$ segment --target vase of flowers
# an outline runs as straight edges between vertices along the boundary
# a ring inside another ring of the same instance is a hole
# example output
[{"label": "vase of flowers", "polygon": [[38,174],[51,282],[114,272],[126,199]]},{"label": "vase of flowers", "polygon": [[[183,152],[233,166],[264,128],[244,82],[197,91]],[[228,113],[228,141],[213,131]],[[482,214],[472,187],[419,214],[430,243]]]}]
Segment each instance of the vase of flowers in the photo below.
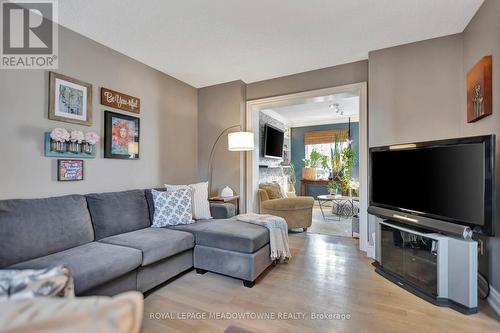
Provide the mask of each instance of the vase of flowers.
[{"label": "vase of flowers", "polygon": [[70,132],[70,135],[69,142],[67,145],[67,150],[68,152],[77,154],[81,152],[81,145],[84,139],[84,135],[82,131],[79,131],[75,130]]},{"label": "vase of flowers", "polygon": [[70,139],[70,135],[68,131],[66,129],[62,128],[55,128],[50,134],[51,141],[50,144],[50,149],[51,151],[60,152],[65,152],[66,150],[66,144],[69,140]]},{"label": "vase of flowers", "polygon": [[84,137],[84,141],[82,145],[82,153],[88,154],[92,154],[95,150],[95,145],[99,142],[100,138],[99,135],[94,132],[87,132]]}]

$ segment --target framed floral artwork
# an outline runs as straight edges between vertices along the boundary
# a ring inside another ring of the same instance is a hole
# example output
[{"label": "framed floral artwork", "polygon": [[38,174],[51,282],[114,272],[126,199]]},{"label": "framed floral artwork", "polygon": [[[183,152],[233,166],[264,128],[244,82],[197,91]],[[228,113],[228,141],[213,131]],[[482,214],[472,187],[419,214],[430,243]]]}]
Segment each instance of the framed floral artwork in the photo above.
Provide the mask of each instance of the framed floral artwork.
[{"label": "framed floral artwork", "polygon": [[48,119],[90,126],[92,125],[92,85],[88,83],[50,71],[49,76],[50,87],[49,85],[49,110]]},{"label": "framed floral artwork", "polygon": [[58,178],[57,176],[58,181],[80,181],[84,179],[84,160],[62,159],[57,159]]},{"label": "framed floral artwork", "polygon": [[140,118],[130,116],[108,111],[105,111],[105,143],[104,156],[105,158],[126,159],[139,159]]}]

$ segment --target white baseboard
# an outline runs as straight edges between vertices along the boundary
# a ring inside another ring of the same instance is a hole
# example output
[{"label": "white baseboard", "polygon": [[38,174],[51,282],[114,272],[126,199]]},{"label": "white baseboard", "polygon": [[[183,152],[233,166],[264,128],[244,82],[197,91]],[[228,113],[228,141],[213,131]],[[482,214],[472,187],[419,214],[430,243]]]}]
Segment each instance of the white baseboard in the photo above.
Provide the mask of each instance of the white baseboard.
[{"label": "white baseboard", "polygon": [[490,293],[487,299],[487,300],[489,304],[499,317],[500,315],[500,292],[499,292],[492,287],[490,285]]}]

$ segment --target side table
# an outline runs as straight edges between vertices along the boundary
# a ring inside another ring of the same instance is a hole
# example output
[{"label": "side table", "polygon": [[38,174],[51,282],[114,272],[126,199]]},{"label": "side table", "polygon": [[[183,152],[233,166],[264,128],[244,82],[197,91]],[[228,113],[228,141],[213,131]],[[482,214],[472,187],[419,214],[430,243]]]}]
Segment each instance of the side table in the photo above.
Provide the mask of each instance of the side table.
[{"label": "side table", "polygon": [[210,197],[209,200],[211,202],[222,202],[227,203],[225,202],[230,202],[234,201],[235,202],[236,210],[236,215],[240,214],[239,213],[239,203],[240,197],[239,195],[235,195],[233,196],[226,197],[218,196]]}]

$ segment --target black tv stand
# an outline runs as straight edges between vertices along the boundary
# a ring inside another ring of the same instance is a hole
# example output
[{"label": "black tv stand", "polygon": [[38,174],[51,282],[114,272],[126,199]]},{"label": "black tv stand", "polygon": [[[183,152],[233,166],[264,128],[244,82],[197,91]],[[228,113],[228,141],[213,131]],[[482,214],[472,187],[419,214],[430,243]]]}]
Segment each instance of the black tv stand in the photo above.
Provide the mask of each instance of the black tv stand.
[{"label": "black tv stand", "polygon": [[385,220],[378,223],[376,240],[377,244],[376,254],[377,260],[373,265],[378,273],[402,288],[427,301],[438,306],[446,306],[465,314],[477,313],[477,245],[475,241],[454,238],[420,228],[416,229],[390,220]]}]

